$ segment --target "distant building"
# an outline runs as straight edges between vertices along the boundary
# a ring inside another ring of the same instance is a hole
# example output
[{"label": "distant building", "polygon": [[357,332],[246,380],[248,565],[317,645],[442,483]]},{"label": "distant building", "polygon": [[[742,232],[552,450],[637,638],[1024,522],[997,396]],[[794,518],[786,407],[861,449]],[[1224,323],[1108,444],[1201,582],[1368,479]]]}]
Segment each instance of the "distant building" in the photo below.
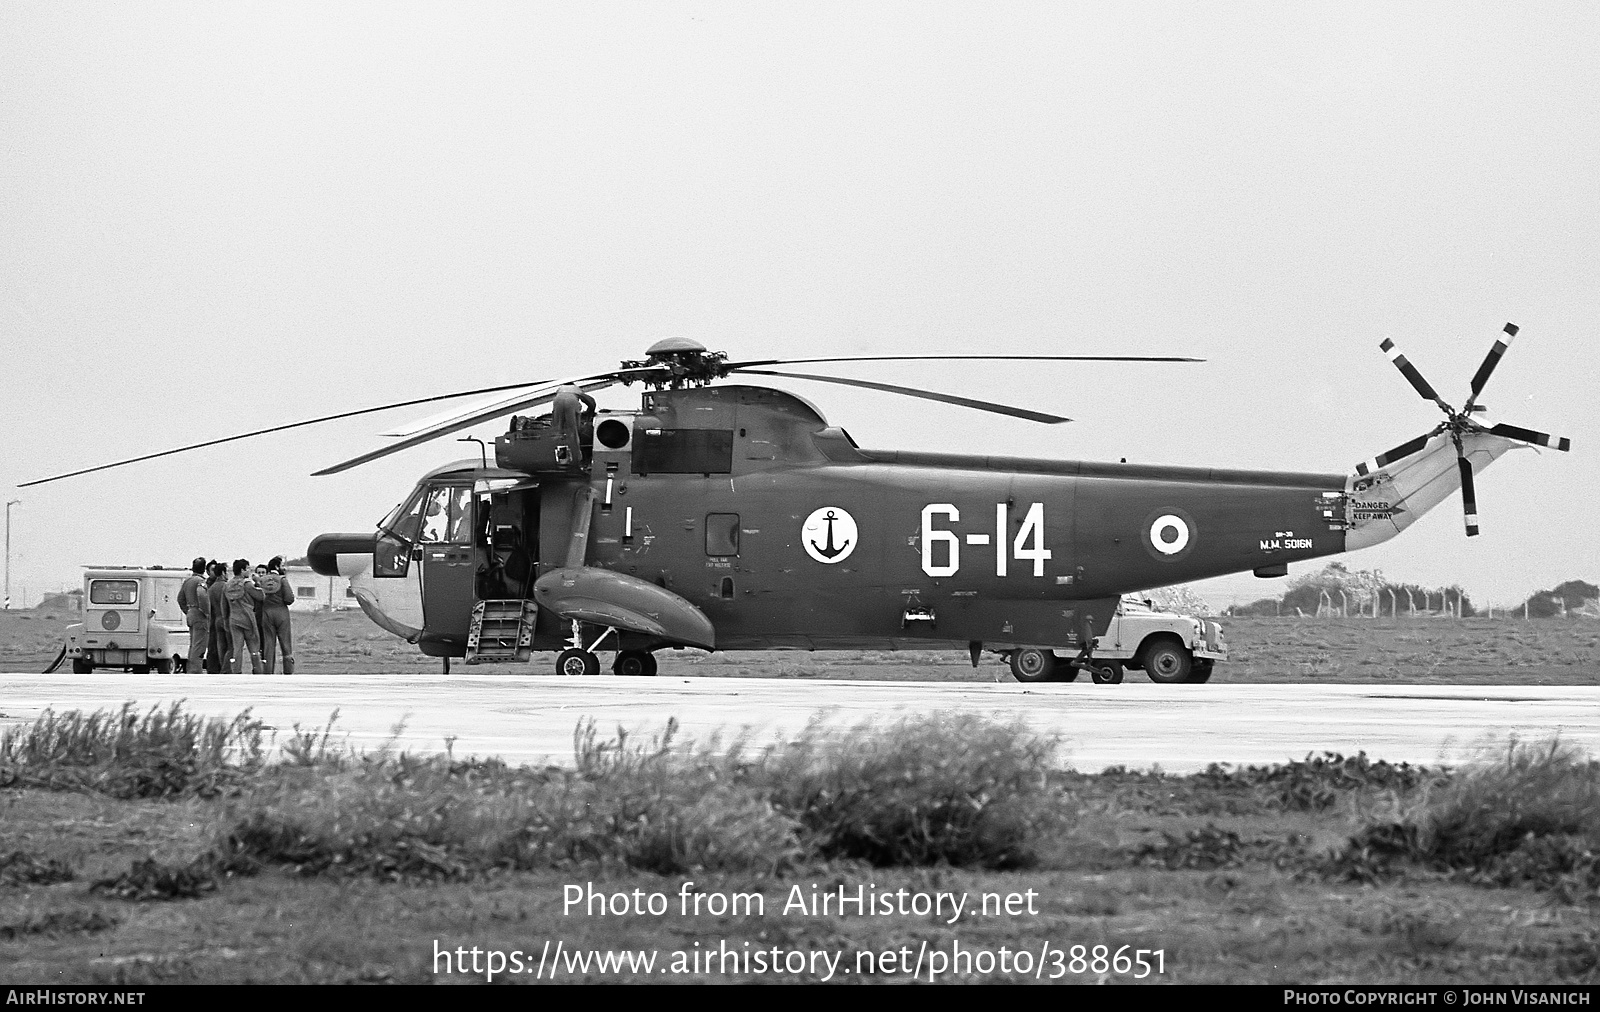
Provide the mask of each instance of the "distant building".
[{"label": "distant building", "polygon": [[358,606],[347,578],[322,576],[305,566],[290,566],[285,568],[286,575],[295,593],[295,599],[289,610],[297,612],[352,609]]}]

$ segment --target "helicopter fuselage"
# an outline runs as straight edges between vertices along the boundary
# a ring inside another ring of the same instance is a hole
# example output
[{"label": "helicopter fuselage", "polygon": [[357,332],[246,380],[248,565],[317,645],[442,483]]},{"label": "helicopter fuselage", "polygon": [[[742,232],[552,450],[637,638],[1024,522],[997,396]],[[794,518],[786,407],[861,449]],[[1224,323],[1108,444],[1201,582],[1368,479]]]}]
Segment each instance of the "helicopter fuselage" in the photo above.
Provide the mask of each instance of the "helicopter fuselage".
[{"label": "helicopter fuselage", "polygon": [[[476,599],[541,598],[532,649],[559,649],[573,638],[571,611],[598,628],[609,595],[635,594],[633,604],[617,604],[616,647],[647,650],[686,643],[723,649],[830,649],[982,644],[991,650],[1028,645],[1070,649],[1103,630],[1122,594],[1241,571],[1280,575],[1289,563],[1344,552],[1352,525],[1390,517],[1389,505],[1341,474],[1267,472],[861,449],[798,396],[767,388],[729,385],[646,392],[638,412],[601,412],[584,436],[585,460],[563,459],[564,436],[545,419],[516,418],[495,444],[496,469],[454,464],[425,476],[409,502],[419,518],[430,495],[461,517],[430,535],[393,518],[378,536],[374,566],[347,551],[337,566],[429,654],[463,656]],[[670,611],[680,600],[714,628],[714,645],[625,616],[650,611],[651,593]],[[535,592],[560,572],[572,588],[576,573],[606,573],[609,586],[584,592],[590,611]],[[333,542],[312,545],[313,563],[331,569]],[[393,564],[395,554],[410,554],[420,572]]]}]

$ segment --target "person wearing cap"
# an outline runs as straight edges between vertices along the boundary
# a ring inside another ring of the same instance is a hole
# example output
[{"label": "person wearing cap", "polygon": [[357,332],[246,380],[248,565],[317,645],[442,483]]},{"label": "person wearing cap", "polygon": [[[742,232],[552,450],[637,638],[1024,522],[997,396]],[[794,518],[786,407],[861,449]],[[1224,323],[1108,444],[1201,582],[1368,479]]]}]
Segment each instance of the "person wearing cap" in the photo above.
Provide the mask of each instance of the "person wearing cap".
[{"label": "person wearing cap", "polygon": [[207,592],[205,577],[207,563],[205,557],[197,557],[192,562],[192,575],[185,580],[180,589],[178,597],[179,607],[185,614],[190,634],[190,645],[184,661],[184,670],[199,673],[203,668],[203,663],[210,639],[210,598]]}]

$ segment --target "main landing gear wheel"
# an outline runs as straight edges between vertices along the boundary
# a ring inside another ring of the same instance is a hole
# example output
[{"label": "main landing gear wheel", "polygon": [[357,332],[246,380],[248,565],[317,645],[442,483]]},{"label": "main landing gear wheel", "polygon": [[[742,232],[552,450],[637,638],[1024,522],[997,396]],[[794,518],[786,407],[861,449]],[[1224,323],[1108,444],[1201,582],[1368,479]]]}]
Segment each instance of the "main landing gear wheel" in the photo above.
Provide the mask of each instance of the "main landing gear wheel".
[{"label": "main landing gear wheel", "polygon": [[598,675],[600,668],[599,658],[590,651],[574,648],[568,648],[559,654],[556,663],[556,674],[568,676],[587,676]]},{"label": "main landing gear wheel", "polygon": [[613,673],[622,676],[653,676],[657,674],[657,661],[650,652],[639,650],[625,650],[619,652],[614,660]]},{"label": "main landing gear wheel", "polygon": [[1069,663],[1064,663],[1061,658],[1057,657],[1055,666],[1050,678],[1051,682],[1068,683],[1076,681],[1080,674],[1080,669]]},{"label": "main landing gear wheel", "polygon": [[1053,652],[1036,648],[1022,648],[1011,652],[1008,659],[1013,676],[1019,682],[1028,683],[1049,681],[1056,665],[1056,659]]},{"label": "main landing gear wheel", "polygon": [[1145,670],[1151,681],[1160,684],[1180,684],[1191,680],[1191,655],[1177,641],[1163,638],[1146,649],[1143,660]]},{"label": "main landing gear wheel", "polygon": [[1091,679],[1096,684],[1121,684],[1124,679],[1124,667],[1120,661],[1112,660],[1103,662],[1091,662],[1094,666],[1091,670]]}]

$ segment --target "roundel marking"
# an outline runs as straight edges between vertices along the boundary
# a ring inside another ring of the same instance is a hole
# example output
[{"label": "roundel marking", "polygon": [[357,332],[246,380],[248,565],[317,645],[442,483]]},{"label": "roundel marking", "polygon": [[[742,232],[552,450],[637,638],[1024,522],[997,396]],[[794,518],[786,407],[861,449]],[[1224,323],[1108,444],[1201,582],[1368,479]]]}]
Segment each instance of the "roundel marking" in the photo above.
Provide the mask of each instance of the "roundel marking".
[{"label": "roundel marking", "polygon": [[1149,542],[1156,551],[1168,556],[1179,554],[1188,546],[1190,539],[1190,529],[1188,524],[1183,518],[1168,512],[1158,517],[1153,521],[1149,530]]},{"label": "roundel marking", "polygon": [[804,549],[814,560],[826,564],[835,564],[843,561],[853,553],[858,541],[858,528],[851,514],[842,508],[834,506],[825,506],[813,511],[802,524],[801,539]]}]

